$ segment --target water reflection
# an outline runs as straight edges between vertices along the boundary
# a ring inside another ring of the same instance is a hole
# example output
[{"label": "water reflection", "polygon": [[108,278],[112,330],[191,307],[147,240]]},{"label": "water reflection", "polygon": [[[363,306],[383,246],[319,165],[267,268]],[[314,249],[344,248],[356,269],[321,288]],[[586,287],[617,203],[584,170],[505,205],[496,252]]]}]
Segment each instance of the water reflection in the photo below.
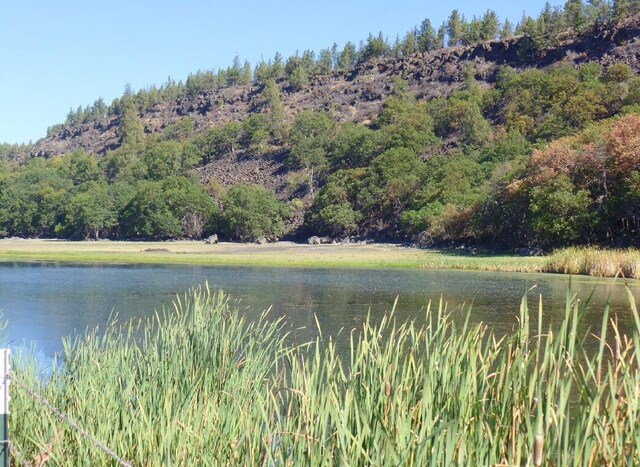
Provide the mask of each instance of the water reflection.
[{"label": "water reflection", "polygon": [[[105,323],[114,310],[123,319],[148,316],[155,309],[170,305],[175,296],[196,285],[208,282],[212,289],[222,288],[233,296],[239,308],[256,314],[271,306],[273,316],[284,316],[297,331],[299,341],[315,336],[317,316],[325,335],[342,333],[346,337],[353,328],[358,328],[369,313],[374,321],[389,311],[398,296],[397,317],[400,322],[408,319],[423,320],[425,308],[430,300],[436,304],[443,296],[451,310],[457,310],[465,304],[472,306],[471,321],[482,321],[498,332],[507,332],[517,324],[518,308],[522,295],[527,291],[533,309],[537,308],[538,296],[543,296],[545,328],[563,316],[565,299],[570,278],[566,276],[449,271],[382,270],[327,270],[174,266],[40,265],[39,264],[0,264],[0,306],[9,322],[9,334],[14,344],[36,341],[39,349],[48,356],[62,349],[61,337],[75,334]],[[600,328],[602,310],[607,300],[611,300],[612,312],[618,314],[622,329],[629,329],[632,322],[622,281],[573,277],[572,289],[584,300],[594,291],[591,309],[585,318],[585,325],[596,331]],[[639,282],[634,280],[630,286],[637,299],[640,294]]]}]

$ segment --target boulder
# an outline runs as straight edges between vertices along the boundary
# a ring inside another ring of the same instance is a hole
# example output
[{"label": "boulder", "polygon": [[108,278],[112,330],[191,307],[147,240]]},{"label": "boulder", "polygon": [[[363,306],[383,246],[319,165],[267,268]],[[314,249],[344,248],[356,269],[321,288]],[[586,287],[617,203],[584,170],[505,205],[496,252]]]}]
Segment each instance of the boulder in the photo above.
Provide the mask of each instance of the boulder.
[{"label": "boulder", "polygon": [[264,237],[262,236],[255,239],[255,243],[261,245],[268,243],[267,239]]},{"label": "boulder", "polygon": [[212,234],[203,241],[207,244],[217,244],[219,241],[217,234]]},{"label": "boulder", "polygon": [[321,244],[321,241],[320,237],[316,236],[313,236],[308,238],[308,244],[313,245],[317,245]]}]

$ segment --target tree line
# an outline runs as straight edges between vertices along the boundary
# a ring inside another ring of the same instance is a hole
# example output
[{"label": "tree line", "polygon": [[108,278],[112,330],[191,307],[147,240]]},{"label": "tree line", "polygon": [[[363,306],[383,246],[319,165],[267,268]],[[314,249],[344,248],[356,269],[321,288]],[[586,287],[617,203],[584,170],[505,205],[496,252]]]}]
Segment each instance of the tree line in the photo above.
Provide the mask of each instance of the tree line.
[{"label": "tree line", "polygon": [[309,84],[314,77],[335,72],[346,72],[359,62],[382,57],[397,58],[421,52],[428,52],[447,47],[473,44],[481,41],[510,38],[515,35],[530,39],[528,47],[523,47],[522,58],[525,62],[545,48],[556,45],[572,33],[583,33],[595,27],[622,20],[640,12],[640,2],[635,0],[569,0],[561,7],[553,7],[547,2],[539,15],[535,18],[524,14],[515,25],[507,18],[501,21],[495,11],[488,9],[483,15],[469,19],[457,9],[453,10],[446,20],[436,28],[430,19],[426,18],[403,36],[397,36],[393,42],[381,31],[377,34],[369,34],[366,40],[356,43],[349,41],[341,48],[336,43],[319,51],[304,50],[286,58],[277,51],[272,59],[259,61],[253,68],[247,60],[242,61],[239,56],[235,56],[230,66],[216,70],[199,70],[189,75],[185,81],[176,81],[170,77],[161,86],[152,85],[135,93],[127,84],[123,96],[115,99],[108,106],[101,97],[92,104],[70,109],[64,123],[51,126],[47,134],[54,134],[65,126],[99,121],[107,117],[121,115],[125,98],[132,98],[141,113],[157,104],[170,102],[181,96],[190,96],[217,89],[234,86],[255,84],[262,85],[271,79],[277,82],[286,80],[291,90],[296,91]]},{"label": "tree line", "polygon": [[[494,246],[536,245],[545,247],[586,242],[637,242],[640,201],[637,148],[640,127],[640,80],[626,64],[603,67],[592,62],[579,67],[557,66],[546,71],[535,69],[519,72],[507,67],[501,68],[495,87],[486,89],[475,81],[473,68],[467,68],[465,86],[448,97],[418,102],[405,81],[398,78],[378,117],[368,125],[336,122],[329,112],[302,111],[289,123],[284,116],[279,85],[270,78],[263,87],[258,111],[239,122],[231,122],[198,133],[188,116],[166,128],[162,134],[146,135],[133,96],[124,96],[119,131],[123,146],[100,159],[80,151],[51,159],[35,158],[22,165],[0,162],[0,235],[77,238],[199,238],[214,232],[235,240],[282,237],[286,220],[296,211],[305,211],[301,234],[376,236],[399,239],[420,238],[422,242],[489,242]],[[282,152],[294,195],[284,202],[262,187],[247,185],[225,187],[213,178],[204,185],[196,169],[218,159],[239,157],[271,157]]]}]

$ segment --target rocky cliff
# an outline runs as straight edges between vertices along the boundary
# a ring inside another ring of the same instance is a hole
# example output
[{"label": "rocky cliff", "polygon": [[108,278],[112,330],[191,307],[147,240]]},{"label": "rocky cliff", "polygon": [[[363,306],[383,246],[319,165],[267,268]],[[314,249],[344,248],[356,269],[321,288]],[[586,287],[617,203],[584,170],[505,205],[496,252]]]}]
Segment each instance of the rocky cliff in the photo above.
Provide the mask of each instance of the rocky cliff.
[{"label": "rocky cliff", "polygon": [[[582,36],[568,34],[558,46],[537,51],[533,56],[523,52],[530,43],[530,38],[522,37],[480,43],[473,46],[448,48],[428,53],[420,53],[401,58],[376,59],[359,64],[347,73],[334,73],[314,78],[310,84],[295,92],[291,91],[288,81],[280,81],[286,118],[290,119],[301,110],[330,111],[336,120],[366,123],[375,117],[385,99],[391,91],[394,78],[401,77],[407,80],[411,89],[420,100],[446,96],[461,86],[465,70],[470,66],[474,67],[476,79],[489,85],[495,80],[498,69],[504,65],[519,69],[535,67],[544,68],[560,63],[576,65],[587,62],[598,62],[606,66],[615,63],[625,63],[640,72],[640,20],[637,16],[615,26],[600,27]],[[194,96],[183,96],[172,102],[155,105],[141,116],[146,134],[162,133],[165,128],[186,116],[192,119],[199,130],[233,121],[242,121],[250,114],[259,110],[260,85],[238,86],[204,92]],[[114,116],[104,121],[66,127],[36,142],[31,151],[32,156],[49,157],[79,149],[101,156],[121,145],[118,129],[121,117]],[[259,167],[253,167],[249,170],[260,171]]]}]

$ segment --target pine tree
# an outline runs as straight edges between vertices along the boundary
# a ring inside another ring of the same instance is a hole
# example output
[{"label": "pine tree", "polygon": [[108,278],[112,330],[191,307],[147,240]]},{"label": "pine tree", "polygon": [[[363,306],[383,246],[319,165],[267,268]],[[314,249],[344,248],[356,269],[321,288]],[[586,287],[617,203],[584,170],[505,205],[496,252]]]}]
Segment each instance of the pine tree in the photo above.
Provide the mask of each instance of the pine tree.
[{"label": "pine tree", "polygon": [[491,10],[487,10],[487,11],[483,16],[481,20],[480,35],[480,39],[484,41],[489,40],[495,39],[498,34],[499,28],[499,22],[498,17],[495,11]]},{"label": "pine tree", "polygon": [[251,84],[252,80],[252,73],[251,66],[248,60],[245,60],[243,65],[241,74],[240,81],[242,84],[247,85]]},{"label": "pine tree", "polygon": [[437,39],[436,32],[433,27],[428,17],[422,23],[418,31],[416,39],[417,39],[417,45],[418,51],[423,52],[427,52],[435,50],[437,48]]},{"label": "pine tree", "polygon": [[283,60],[283,56],[278,52],[276,52],[273,63],[271,67],[272,73],[272,77],[274,80],[278,80],[284,77],[285,72],[284,67]]},{"label": "pine tree", "polygon": [[568,25],[576,31],[582,31],[586,24],[586,15],[585,6],[582,0],[568,0],[565,4],[564,8],[566,21]]},{"label": "pine tree", "polygon": [[609,21],[611,17],[612,13],[612,3],[608,0],[587,0],[586,14],[588,18],[588,22],[591,24],[603,24]]},{"label": "pine tree", "polygon": [[511,22],[507,19],[505,19],[505,20],[500,31],[500,38],[503,39],[507,39],[512,37],[513,35],[513,26]]},{"label": "pine tree", "polygon": [[262,100],[269,113],[268,115],[269,129],[275,139],[280,140],[284,137],[285,132],[284,119],[284,107],[282,103],[279,87],[273,78],[269,78],[265,83],[262,93]]},{"label": "pine tree", "polygon": [[613,15],[614,19],[619,21],[623,19],[629,15],[631,11],[631,4],[630,0],[613,0]]},{"label": "pine tree", "polygon": [[357,57],[356,45],[349,41],[345,45],[342,51],[338,57],[338,68],[342,70],[346,70],[350,68],[355,62]]},{"label": "pine tree", "polygon": [[443,22],[439,28],[438,29],[436,39],[436,49],[440,49],[444,48],[445,44],[445,39],[447,34],[447,30],[446,23]]},{"label": "pine tree", "polygon": [[464,16],[461,16],[458,10],[454,9],[449,17],[447,22],[448,46],[455,46],[459,44],[463,39],[465,30],[466,29],[465,24]]},{"label": "pine tree", "polygon": [[330,73],[333,69],[333,62],[332,53],[330,49],[327,48],[320,50],[318,60],[316,64],[316,68],[315,72],[318,74],[326,74]]}]

